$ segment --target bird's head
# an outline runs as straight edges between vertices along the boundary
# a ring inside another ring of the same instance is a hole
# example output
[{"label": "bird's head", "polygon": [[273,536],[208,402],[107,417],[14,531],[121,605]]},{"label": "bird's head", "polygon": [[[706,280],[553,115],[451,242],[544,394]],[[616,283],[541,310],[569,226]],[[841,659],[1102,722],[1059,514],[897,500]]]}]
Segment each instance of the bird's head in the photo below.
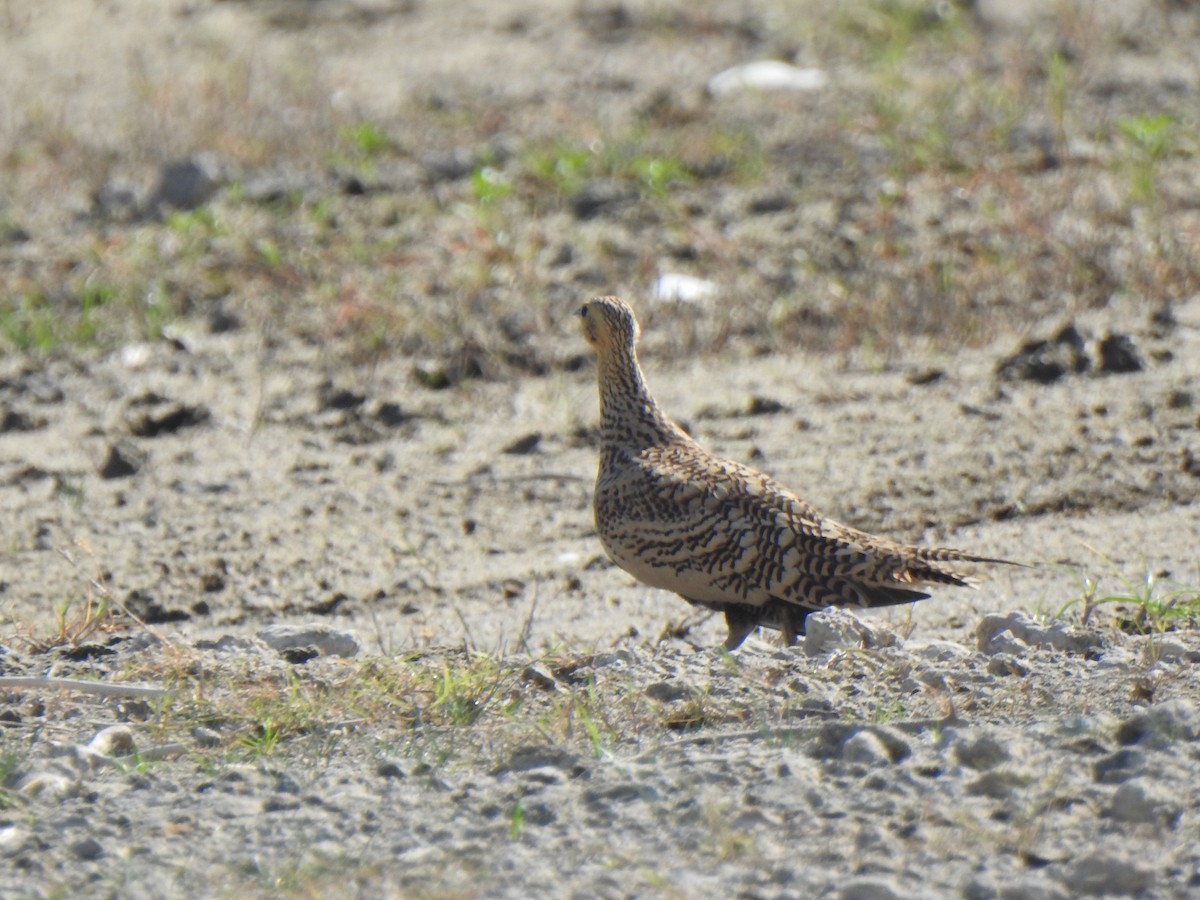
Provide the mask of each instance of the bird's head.
[{"label": "bird's head", "polygon": [[611,296],[590,299],[580,307],[578,313],[584,338],[601,356],[617,351],[632,355],[639,333],[639,327],[632,309],[621,299]]}]

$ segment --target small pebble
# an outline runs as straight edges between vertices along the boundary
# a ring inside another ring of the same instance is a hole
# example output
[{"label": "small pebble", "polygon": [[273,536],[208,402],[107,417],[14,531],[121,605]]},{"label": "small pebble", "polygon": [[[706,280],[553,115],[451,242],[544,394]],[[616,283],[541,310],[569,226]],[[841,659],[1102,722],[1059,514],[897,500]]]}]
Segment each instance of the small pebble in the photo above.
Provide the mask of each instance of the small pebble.
[{"label": "small pebble", "polygon": [[849,878],[842,886],[837,896],[841,900],[900,900],[913,896],[911,891],[900,889],[892,880],[877,876],[861,876]]},{"label": "small pebble", "polygon": [[115,725],[104,729],[97,733],[88,745],[87,750],[109,757],[129,756],[137,752],[137,748],[132,728],[126,725]]},{"label": "small pebble", "polygon": [[1123,749],[1097,760],[1093,767],[1093,774],[1096,781],[1103,784],[1118,784],[1126,781],[1145,771],[1146,761],[1146,755],[1141,750],[1133,749]]},{"label": "small pebble", "polygon": [[59,772],[38,772],[25,777],[18,783],[18,790],[26,796],[57,800],[71,796],[78,791],[78,784],[77,780]]},{"label": "small pebble", "polygon": [[523,772],[546,767],[570,771],[579,765],[579,757],[567,750],[547,745],[528,745],[517,749],[512,753],[507,762],[500,765],[495,771],[499,773],[506,772]]},{"label": "small pebble", "polygon": [[1067,868],[1062,880],[1065,886],[1076,895],[1087,896],[1116,896],[1137,894],[1148,890],[1153,886],[1155,879],[1154,871],[1149,867],[1110,851],[1095,850],[1077,860]]},{"label": "small pebble", "polygon": [[220,734],[215,730],[202,726],[198,726],[192,729],[191,734],[192,738],[196,741],[199,746],[207,748],[213,748],[218,747],[222,744],[223,740]]},{"label": "small pebble", "polygon": [[1164,791],[1149,778],[1138,777],[1121,784],[1114,795],[1109,814],[1114,820],[1135,823],[1171,823],[1179,816],[1179,810]]},{"label": "small pebble", "polygon": [[98,841],[91,837],[86,837],[71,843],[70,848],[73,855],[80,860],[88,861],[98,859],[104,855],[104,848]]},{"label": "small pebble", "polygon": [[962,764],[977,771],[986,770],[1009,760],[1010,756],[1008,749],[992,732],[985,732],[973,734],[954,744],[954,753],[957,760]]},{"label": "small pebble", "polygon": [[1122,744],[1142,744],[1163,750],[1177,741],[1194,741],[1200,733],[1200,715],[1191,703],[1182,699],[1173,699],[1151,707],[1122,721],[1116,730],[1116,738]]},{"label": "small pebble", "polygon": [[661,681],[648,684],[643,692],[650,698],[662,702],[670,702],[686,698],[690,692],[689,687],[684,683],[673,681]]},{"label": "small pebble", "polygon": [[31,833],[24,827],[14,824],[0,825],[0,857],[10,858],[19,854],[30,845]]},{"label": "small pebble", "polygon": [[351,632],[334,629],[326,625],[315,624],[311,625],[274,625],[258,632],[258,637],[271,648],[281,653],[293,650],[303,650],[309,647],[315,648],[321,655],[351,658],[358,654],[360,647],[358,640]]},{"label": "small pebble", "polygon": [[849,612],[833,607],[823,609],[808,616],[805,623],[804,651],[808,656],[822,656],[830,654],[840,648],[873,649],[894,644],[894,636],[862,621]]},{"label": "small pebble", "polygon": [[863,730],[856,733],[846,740],[842,747],[842,758],[847,762],[873,767],[883,766],[891,763],[891,757],[883,741],[872,731]]}]

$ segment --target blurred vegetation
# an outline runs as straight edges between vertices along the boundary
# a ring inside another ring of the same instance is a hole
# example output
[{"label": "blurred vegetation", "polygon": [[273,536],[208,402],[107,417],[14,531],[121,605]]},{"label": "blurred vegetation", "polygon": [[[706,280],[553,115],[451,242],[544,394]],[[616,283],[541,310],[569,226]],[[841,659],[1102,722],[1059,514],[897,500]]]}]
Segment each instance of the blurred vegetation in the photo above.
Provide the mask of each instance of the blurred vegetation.
[{"label": "blurred vegetation", "polygon": [[[962,4],[874,1],[815,5],[783,16],[725,20],[718,4],[691,12],[638,8],[619,23],[618,39],[678,50],[711,32],[735,32],[746,60],[796,50],[834,76],[824,91],[706,97],[696,84],[629,94],[623,117],[601,110],[599,100],[572,93],[546,121],[503,95],[413,95],[387,120],[329,103],[330,88],[310,65],[263,73],[249,57],[215,62],[199,83],[147,78],[134,85],[141,113],[128,122],[128,152],[114,155],[32,101],[15,117],[23,129],[0,158],[4,181],[0,348],[46,353],[64,345],[107,347],[198,326],[213,309],[232,310],[253,327],[282,329],[364,360],[395,353],[458,360],[484,375],[576,365],[579,349],[566,320],[580,298],[600,292],[623,292],[675,337],[663,354],[792,348],[894,355],[915,340],[932,347],[980,346],[1004,334],[1129,297],[1153,310],[1200,290],[1196,259],[1195,172],[1200,136],[1191,93],[1123,86],[1108,69],[1114,49],[1152,40],[1167,26],[1149,19],[1134,37],[1069,4],[1056,7],[1024,33],[996,37]],[[99,200],[82,216],[78,203],[131,171],[152,179],[162,159],[214,151],[231,169],[224,188],[194,210],[115,214]],[[649,302],[657,276],[670,270],[711,280],[720,292],[700,303]],[[1200,30],[1200,11],[1171,10],[1173,28]],[[579,8],[575,22],[584,31],[603,28]],[[265,177],[283,181],[280,191],[256,187]]]}]

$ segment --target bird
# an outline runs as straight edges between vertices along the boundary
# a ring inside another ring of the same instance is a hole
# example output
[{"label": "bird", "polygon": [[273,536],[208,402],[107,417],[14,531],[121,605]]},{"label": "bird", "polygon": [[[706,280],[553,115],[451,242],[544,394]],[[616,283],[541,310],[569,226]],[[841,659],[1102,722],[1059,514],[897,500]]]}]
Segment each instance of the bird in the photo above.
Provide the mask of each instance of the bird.
[{"label": "bird", "polygon": [[636,352],[641,328],[631,307],[617,296],[590,298],[577,310],[583,337],[596,353],[600,413],[598,469],[593,498],[594,523],[606,555],[618,566],[644,584],[676,593],[691,604],[723,613],[728,633],[723,647],[733,652],[758,627],[780,631],[784,645],[795,645],[809,613],[831,606],[869,608],[911,603],[931,596],[921,588],[933,586],[975,586],[965,564],[1018,564],[948,548],[915,546],[868,534],[821,514],[807,501],[761,471],[709,452],[665,413],[650,392]]}]

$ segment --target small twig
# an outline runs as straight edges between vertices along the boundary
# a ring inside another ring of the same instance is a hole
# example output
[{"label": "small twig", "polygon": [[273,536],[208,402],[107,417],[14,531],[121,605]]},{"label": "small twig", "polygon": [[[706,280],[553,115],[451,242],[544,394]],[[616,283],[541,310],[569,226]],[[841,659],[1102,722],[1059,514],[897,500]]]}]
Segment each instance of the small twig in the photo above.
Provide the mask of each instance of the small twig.
[{"label": "small twig", "polygon": [[[145,632],[170,649],[175,649],[174,644],[166,637],[129,610],[125,604],[116,598],[99,577],[85,576],[89,590],[88,603],[88,611],[85,615],[84,623],[75,635],[60,634],[60,642],[65,642],[68,638],[72,644],[90,635],[92,631],[102,626],[99,620],[91,620],[91,589],[95,590],[118,610],[131,619]],[[59,546],[58,551],[76,571],[80,571],[79,564],[67,547]],[[94,559],[91,549],[77,539],[75,543]]]},{"label": "small twig", "polygon": [[1098,583],[1090,580],[1085,581],[1086,586],[1085,591],[1082,597],[1083,608],[1080,622],[1081,626],[1087,626],[1092,613],[1095,608],[1094,601]]},{"label": "small twig", "polygon": [[386,657],[391,655],[386,647],[382,630],[375,608],[375,604],[370,604],[368,608],[375,632],[377,642],[381,651],[381,655]]},{"label": "small twig", "polygon": [[454,611],[464,630],[464,650],[468,660],[471,658],[472,651],[477,647],[469,625],[460,608],[456,604]]},{"label": "small twig", "polygon": [[107,683],[50,677],[30,676],[0,676],[0,689],[55,688],[105,696],[126,697],[161,698],[171,696],[171,691],[154,687],[121,683]]},{"label": "small twig", "polygon": [[254,369],[257,382],[256,402],[251,417],[249,426],[246,430],[247,444],[254,437],[263,421],[267,398],[266,377],[264,373],[267,342],[262,327],[257,332],[257,343]]},{"label": "small twig", "polygon": [[524,653],[531,653],[528,641],[531,634],[533,619],[536,611],[538,596],[538,590],[539,582],[534,580],[529,611],[521,629],[519,641],[519,646]]}]

